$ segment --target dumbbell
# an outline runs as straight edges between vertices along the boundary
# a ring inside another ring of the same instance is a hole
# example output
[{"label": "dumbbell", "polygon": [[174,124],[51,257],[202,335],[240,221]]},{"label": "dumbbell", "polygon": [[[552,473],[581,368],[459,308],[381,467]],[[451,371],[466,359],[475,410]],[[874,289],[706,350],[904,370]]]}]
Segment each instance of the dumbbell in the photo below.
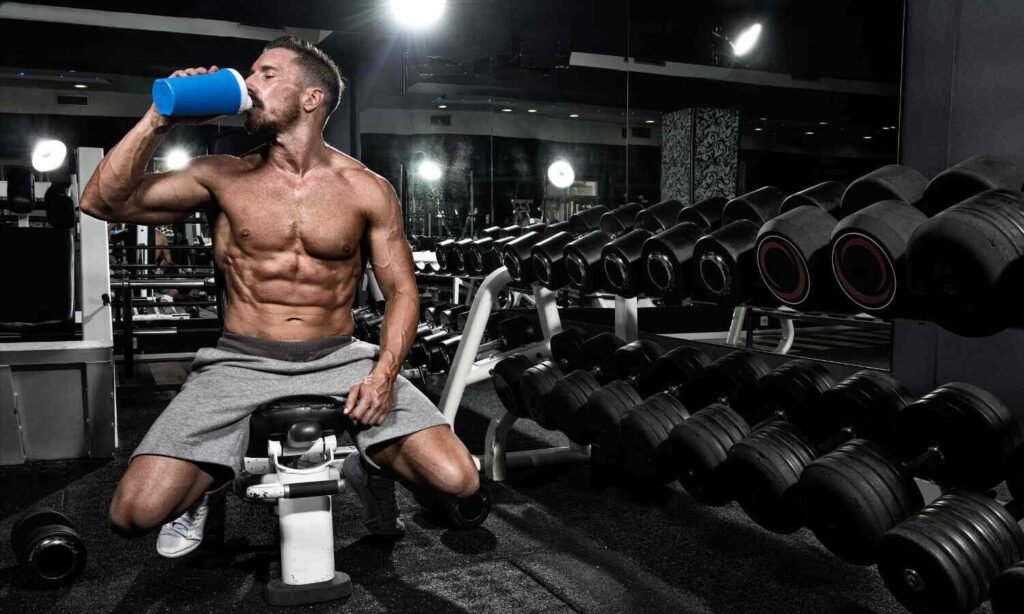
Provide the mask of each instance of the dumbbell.
[{"label": "dumbbell", "polygon": [[1024,278],[1021,265],[1024,254],[1024,203],[1020,192],[1013,190],[988,190],[953,206],[921,224],[911,237],[907,250],[909,284],[920,314],[956,334],[975,337],[992,335],[1020,320],[1024,302],[1019,297],[1019,288]]},{"label": "dumbbell", "polygon": [[[544,339],[539,320],[536,316],[516,316],[504,318],[496,325],[496,337],[479,345],[476,356],[496,350],[505,351]],[[443,340],[435,346],[436,362],[431,363],[432,369],[436,371],[446,371],[450,368],[459,345],[462,339],[462,335],[457,335]]]},{"label": "dumbbell", "polygon": [[697,380],[711,361],[704,353],[693,348],[681,347],[664,354],[655,364],[652,386],[662,390],[649,396],[625,413],[619,425],[619,448],[622,467],[631,478],[646,484],[663,484],[676,480],[676,473],[671,452],[670,434],[674,427],[690,417],[691,413],[679,398],[688,385]]},{"label": "dumbbell", "polygon": [[687,420],[674,427],[670,434],[670,448],[676,472],[682,486],[697,500],[710,505],[722,505],[732,500],[734,494],[725,465],[731,448],[753,432],[750,425],[760,423],[771,416],[780,417],[809,408],[835,382],[830,374],[821,364],[803,360],[791,361],[770,372],[767,365],[757,355],[738,350],[708,365],[698,380],[688,388],[682,400],[685,406],[699,409]]},{"label": "dumbbell", "polygon": [[999,574],[993,582],[991,592],[991,605],[993,614],[1016,614],[1019,610],[1020,604],[1024,602],[1024,562],[1020,562]]},{"label": "dumbbell", "polygon": [[[525,284],[532,284],[536,279],[533,269],[531,257],[531,249],[546,236],[548,236],[545,224],[538,223],[526,228],[523,234],[502,247],[502,262],[513,281]],[[551,232],[559,232],[554,228]]]},{"label": "dumbbell", "polygon": [[[688,417],[689,413],[678,398],[691,383],[696,381],[710,361],[702,351],[683,346],[663,354],[650,363],[651,356],[639,350],[618,355],[617,375],[621,378],[602,387],[592,373],[580,370],[570,373],[555,383],[544,400],[545,411],[556,428],[561,431],[572,441],[581,445],[597,444],[605,461],[617,462],[624,452],[626,466],[636,476],[648,482],[664,482],[663,458],[666,448],[660,426],[667,429]],[[645,407],[641,415],[626,424],[624,418],[641,406]],[[645,400],[641,396],[661,390]]]},{"label": "dumbbell", "polygon": [[779,533],[792,533],[803,525],[804,519],[794,489],[804,468],[817,457],[856,437],[870,440],[890,449],[894,422],[900,411],[914,399],[898,381],[888,375],[865,369],[854,374],[822,393],[818,401],[800,404],[784,411],[786,420],[773,420],[752,432],[729,451],[724,469],[728,481],[734,486],[736,500],[752,519],[764,528]]},{"label": "dumbbell", "polygon": [[449,496],[429,488],[412,486],[410,490],[413,494],[415,499],[431,519],[443,525],[453,529],[462,530],[470,529],[480,526],[487,518],[491,509],[491,498],[488,490],[482,484],[477,492],[468,497],[460,498]]},{"label": "dumbbell", "polygon": [[649,293],[669,299],[680,299],[693,295],[695,269],[693,254],[695,244],[702,236],[720,228],[722,210],[727,201],[720,197],[715,197],[682,209],[677,217],[676,224],[654,235],[644,243],[641,256],[644,267],[645,287]]},{"label": "dumbbell", "polygon": [[[455,274],[465,274],[473,272],[472,268],[476,263],[473,257],[473,250],[481,239],[466,238],[456,241],[450,248],[448,272]],[[488,238],[498,240],[506,239],[511,241],[525,230],[516,224],[504,228],[490,227],[481,232],[484,239]]]},{"label": "dumbbell", "polygon": [[551,233],[532,247],[530,255],[534,274],[541,285],[552,290],[560,289],[569,281],[566,269],[565,249],[568,244],[599,227],[601,218],[610,211],[605,206],[596,206],[585,210],[570,217],[564,230]]},{"label": "dumbbell", "polygon": [[[636,447],[636,456],[642,456],[661,446],[661,441],[651,441],[650,437],[659,433],[646,428],[650,418],[669,429],[690,414],[678,399],[682,390],[697,378],[710,361],[704,353],[689,347],[677,348],[661,356],[625,345],[616,357],[616,378],[603,386],[589,372],[577,371],[569,374],[555,385],[545,400],[547,411],[555,424],[569,439],[579,444],[596,444],[600,450],[602,462],[620,464],[626,451],[621,443],[623,419],[644,403],[646,393],[660,390],[666,400],[652,400],[645,410],[645,415],[629,426],[626,436]],[[628,465],[647,481],[657,481],[657,477],[644,469],[654,466],[648,457]]]},{"label": "dumbbell", "polygon": [[[987,190],[1000,189],[1019,191],[1024,169],[1010,159],[991,156],[977,156],[963,161],[942,172],[929,182],[910,168],[894,166],[882,168],[886,178],[859,195],[857,206],[849,206],[847,201],[853,187],[844,196],[844,211],[849,214],[836,228],[831,242],[834,275],[848,299],[859,308],[874,314],[929,317],[929,308],[937,303],[929,294],[931,286],[937,288],[956,286],[956,279],[943,279],[941,263],[934,272],[923,270],[927,287],[915,289],[921,298],[915,303],[908,294],[909,245],[913,236],[927,221],[939,244],[944,243],[943,234],[950,233],[954,243],[948,253],[941,252],[942,262],[962,260],[979,257],[976,253],[990,250],[983,226],[974,222],[958,227],[961,223],[949,218],[928,220],[953,206]],[[996,318],[982,324],[992,329],[998,326]],[[951,326],[971,325],[954,317]],[[982,236],[980,245],[971,240],[980,230]],[[993,263],[985,257],[981,257],[981,262]],[[952,217],[964,217],[962,211]]]},{"label": "dumbbell", "polygon": [[935,612],[971,612],[988,597],[991,589],[992,609],[997,614],[1018,612],[1024,602],[1024,533],[1018,523],[1024,516],[1024,450],[1019,447],[1007,464],[1007,485],[1014,499],[1005,505],[988,496],[961,490],[945,494],[882,536],[878,548],[878,570],[889,590],[904,607],[916,614]]},{"label": "dumbbell", "polygon": [[822,544],[840,558],[854,564],[869,565],[877,562],[879,541],[884,534],[923,507],[922,495],[915,482],[915,476],[928,479],[943,487],[985,491],[1002,481],[1007,458],[1024,440],[1021,427],[1013,413],[998,398],[975,386],[964,383],[951,383],[939,387],[903,409],[896,420],[898,449],[891,451],[879,444],[865,439],[854,439],[811,462],[801,474],[796,493],[805,512],[807,524]]},{"label": "dumbbell", "polygon": [[472,275],[486,275],[502,265],[501,260],[501,247],[517,238],[512,235],[501,237],[501,228],[495,226],[488,228],[481,232],[483,236],[472,243],[466,251],[466,268]]},{"label": "dumbbell", "polygon": [[600,220],[600,228],[579,237],[565,245],[564,252],[566,273],[571,286],[583,292],[591,292],[603,288],[609,290],[602,257],[611,253],[605,249],[618,247],[626,251],[619,254],[636,252],[637,261],[643,241],[651,235],[649,231],[635,228],[637,214],[644,209],[643,205],[636,203],[627,203],[602,216]]},{"label": "dumbbell", "polygon": [[[591,376],[604,381],[609,381],[616,376],[621,360],[624,370],[627,354],[635,350],[647,354],[657,352],[660,348],[651,342],[640,340],[628,344],[612,333],[601,333],[585,340],[580,329],[567,329],[552,336],[550,343],[552,360],[545,360],[526,369],[520,382],[520,405],[532,419],[544,428],[555,428],[555,424],[546,410],[544,400],[553,387],[571,370],[588,372]],[[628,346],[629,350],[619,351]]]},{"label": "dumbbell", "polygon": [[85,567],[87,555],[85,544],[67,516],[50,508],[28,510],[17,518],[11,529],[10,542],[18,564],[18,577],[25,585],[38,588],[51,588],[72,582]]},{"label": "dumbbell", "polygon": [[1022,606],[1021,563],[1014,569],[1013,564],[1024,559],[1024,532],[1019,523],[1024,516],[1020,498],[1006,506],[987,496],[966,490],[944,494],[918,512],[883,535],[878,545],[878,572],[893,596],[912,614],[951,613],[967,614],[983,603],[991,588],[993,612],[1020,612]]},{"label": "dumbbell", "polygon": [[620,296],[631,298],[641,293],[646,287],[644,245],[657,233],[662,233],[675,225],[678,218],[684,207],[682,203],[676,200],[667,200],[638,211],[633,222],[634,226],[630,231],[619,221],[615,227],[620,235],[602,248],[601,257],[606,289]]}]

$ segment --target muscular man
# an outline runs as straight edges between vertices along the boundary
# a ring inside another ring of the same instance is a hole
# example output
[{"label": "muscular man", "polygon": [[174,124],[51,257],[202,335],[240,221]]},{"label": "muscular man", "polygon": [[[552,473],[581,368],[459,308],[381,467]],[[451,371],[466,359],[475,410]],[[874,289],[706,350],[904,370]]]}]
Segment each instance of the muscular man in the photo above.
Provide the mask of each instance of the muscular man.
[{"label": "muscular man", "polygon": [[[202,538],[209,492],[231,479],[240,466],[247,443],[249,414],[259,405],[279,397],[302,393],[347,396],[344,412],[359,428],[355,441],[360,452],[345,459],[342,472],[365,506],[364,524],[374,535],[399,536],[405,531],[395,504],[394,477],[415,488],[430,488],[451,497],[470,497],[479,489],[478,473],[467,450],[432,403],[398,373],[413,340],[418,320],[418,296],[411,253],[404,235],[400,208],[391,185],[359,162],[327,145],[321,134],[342,93],[340,74],[334,62],[314,45],[289,36],[268,43],[245,82],[254,104],[245,119],[246,130],[265,133],[271,141],[263,153],[238,157],[222,155],[196,158],[186,170],[145,175],[146,164],[174,121],[151,110],[103,159],[83,192],[82,211],[104,220],[144,224],[170,224],[205,206],[217,215],[211,223],[215,260],[225,275],[227,299],[223,335],[215,348],[202,348],[193,362],[188,380],[136,449],[109,505],[111,528],[126,536],[142,535],[164,523],[156,548],[165,556],[179,556],[194,549]],[[365,239],[374,273],[387,302],[379,347],[353,340],[352,301],[361,275],[360,250]],[[206,73],[206,68],[178,71],[174,76]]]}]

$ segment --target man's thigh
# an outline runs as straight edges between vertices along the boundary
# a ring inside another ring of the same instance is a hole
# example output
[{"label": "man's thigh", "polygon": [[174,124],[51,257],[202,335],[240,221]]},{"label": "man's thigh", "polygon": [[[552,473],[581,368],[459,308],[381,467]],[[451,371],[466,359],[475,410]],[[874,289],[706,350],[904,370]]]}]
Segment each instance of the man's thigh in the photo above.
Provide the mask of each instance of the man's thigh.
[{"label": "man's thigh", "polygon": [[118,484],[111,501],[112,512],[129,517],[138,524],[155,526],[180,515],[213,486],[222,484],[231,478],[232,472],[225,467],[164,456],[148,454],[142,454],[134,458]]}]

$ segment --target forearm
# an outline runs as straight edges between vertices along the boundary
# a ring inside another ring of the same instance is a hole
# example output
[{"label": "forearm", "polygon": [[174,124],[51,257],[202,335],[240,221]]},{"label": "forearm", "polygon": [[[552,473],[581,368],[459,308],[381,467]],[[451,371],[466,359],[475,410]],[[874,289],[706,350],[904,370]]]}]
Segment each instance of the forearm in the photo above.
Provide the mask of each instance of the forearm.
[{"label": "forearm", "polygon": [[166,122],[151,109],[100,162],[86,187],[83,197],[83,207],[88,213],[116,214],[117,206],[128,201],[138,188],[143,178],[147,166],[155,150],[163,139],[163,133],[166,129]]},{"label": "forearm", "polygon": [[385,312],[381,327],[381,335],[379,359],[374,371],[393,379],[397,376],[414,340],[417,328],[419,311],[418,296],[415,291],[394,292],[387,300]]}]

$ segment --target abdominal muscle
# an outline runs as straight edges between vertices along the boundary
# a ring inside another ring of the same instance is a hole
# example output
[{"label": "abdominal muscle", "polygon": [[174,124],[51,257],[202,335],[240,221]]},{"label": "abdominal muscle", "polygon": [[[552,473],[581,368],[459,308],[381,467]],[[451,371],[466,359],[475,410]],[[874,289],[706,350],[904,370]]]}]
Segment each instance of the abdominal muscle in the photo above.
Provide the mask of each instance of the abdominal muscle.
[{"label": "abdominal muscle", "polygon": [[296,252],[284,252],[255,259],[238,253],[225,257],[221,267],[224,272],[227,301],[224,320],[224,332],[281,341],[304,341],[340,335],[352,335],[354,328],[351,307],[359,276],[359,258],[327,261]]}]

